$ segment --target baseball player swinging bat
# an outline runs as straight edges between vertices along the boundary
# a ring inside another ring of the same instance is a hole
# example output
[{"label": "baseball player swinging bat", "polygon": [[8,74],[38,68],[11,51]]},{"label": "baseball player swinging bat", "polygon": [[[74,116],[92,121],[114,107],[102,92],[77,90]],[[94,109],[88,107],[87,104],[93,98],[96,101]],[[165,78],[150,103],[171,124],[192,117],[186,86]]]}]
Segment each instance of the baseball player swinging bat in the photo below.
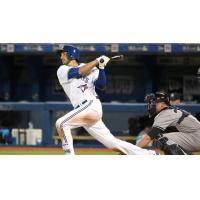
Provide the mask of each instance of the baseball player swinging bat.
[{"label": "baseball player swinging bat", "polygon": [[[120,61],[124,59],[124,55],[117,55],[112,57],[111,57],[109,62],[112,61]],[[103,63],[104,61],[104,59],[101,59],[100,62]]]},{"label": "baseball player swinging bat", "polygon": [[[123,56],[115,56],[109,59],[107,56],[103,55],[88,63],[79,63],[80,58],[80,54],[79,49],[73,46],[65,45],[62,50],[60,57],[62,64],[57,71],[57,76],[60,83],[65,93],[69,98],[74,109],[58,119],[57,118],[56,125],[56,129],[62,141],[62,147],[66,155],[75,155],[73,143],[73,138],[71,133],[71,129],[83,126],[86,130],[91,135],[105,146],[110,149],[116,150],[122,152],[127,155],[131,154],[132,155],[156,155],[155,151],[150,150],[142,149],[132,144],[115,138],[110,131],[104,124],[102,120],[102,107],[101,102],[94,88],[104,89],[106,85],[106,77],[104,69],[107,63],[111,60],[119,60],[123,58]],[[98,70],[97,65],[100,65]],[[102,59],[102,63],[99,61]]]}]

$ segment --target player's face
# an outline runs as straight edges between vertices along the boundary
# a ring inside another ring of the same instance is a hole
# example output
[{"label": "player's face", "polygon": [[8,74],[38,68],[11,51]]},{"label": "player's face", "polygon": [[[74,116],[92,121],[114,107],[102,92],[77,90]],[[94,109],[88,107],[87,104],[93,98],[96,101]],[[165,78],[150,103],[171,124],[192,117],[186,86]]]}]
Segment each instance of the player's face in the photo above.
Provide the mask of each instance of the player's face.
[{"label": "player's face", "polygon": [[163,102],[157,102],[156,105],[156,113],[160,112],[160,111],[166,107],[168,106]]},{"label": "player's face", "polygon": [[65,52],[61,52],[60,58],[62,62],[64,65],[68,65],[68,64],[70,61],[66,53]]},{"label": "player's face", "polygon": [[160,112],[160,111],[163,107],[162,108],[162,104],[163,103],[159,102],[157,103],[156,104],[156,113]]}]

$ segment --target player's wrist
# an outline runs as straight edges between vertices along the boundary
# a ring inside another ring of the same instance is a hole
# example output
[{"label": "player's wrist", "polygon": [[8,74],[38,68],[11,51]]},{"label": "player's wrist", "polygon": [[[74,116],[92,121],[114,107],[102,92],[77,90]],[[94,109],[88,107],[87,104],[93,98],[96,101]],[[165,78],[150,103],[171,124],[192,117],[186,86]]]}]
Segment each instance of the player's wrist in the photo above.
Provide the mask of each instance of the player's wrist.
[{"label": "player's wrist", "polygon": [[106,68],[103,66],[99,65],[98,67],[99,69],[104,70]]},{"label": "player's wrist", "polygon": [[100,63],[100,58],[96,58],[95,61],[96,61],[96,65],[99,65]]}]

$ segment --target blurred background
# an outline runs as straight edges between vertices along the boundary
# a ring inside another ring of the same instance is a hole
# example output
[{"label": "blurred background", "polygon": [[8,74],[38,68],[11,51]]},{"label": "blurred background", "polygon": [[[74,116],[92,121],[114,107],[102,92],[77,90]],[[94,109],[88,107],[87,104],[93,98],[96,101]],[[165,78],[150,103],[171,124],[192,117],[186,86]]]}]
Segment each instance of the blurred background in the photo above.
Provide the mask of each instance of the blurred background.
[{"label": "blurred background", "polygon": [[[153,44],[120,43],[118,44],[101,43],[89,44],[84,43],[78,44],[73,44],[81,51],[81,62],[88,62],[103,54],[110,56],[122,54],[126,57],[123,61],[114,61],[106,68],[107,80],[107,87],[105,92],[97,91],[103,104],[104,113],[103,120],[113,134],[122,139],[126,140],[135,144],[149,128],[152,124],[152,119],[148,119],[144,100],[145,94],[160,90],[165,90],[169,92],[172,104],[177,105],[194,114],[199,119],[200,108],[199,104],[200,100],[200,83],[197,75],[200,64],[200,44],[184,44],[180,43],[164,44],[159,43]],[[5,44],[0,44],[0,150],[4,147],[29,147],[60,147],[60,141],[55,131],[54,124],[56,120],[72,109],[72,107],[58,82],[56,74],[58,68],[61,63],[55,52],[64,44],[55,44],[51,43],[39,44],[34,43],[28,44]],[[88,135],[83,128],[73,130],[74,142],[75,148],[102,148],[103,146]]]}]

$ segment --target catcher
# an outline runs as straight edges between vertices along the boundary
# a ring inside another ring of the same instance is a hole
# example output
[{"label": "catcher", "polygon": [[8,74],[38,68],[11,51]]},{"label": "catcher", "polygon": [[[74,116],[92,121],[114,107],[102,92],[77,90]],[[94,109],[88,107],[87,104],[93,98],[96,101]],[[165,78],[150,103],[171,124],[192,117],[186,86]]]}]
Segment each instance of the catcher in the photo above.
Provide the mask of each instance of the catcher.
[{"label": "catcher", "polygon": [[[157,92],[154,94],[150,94],[146,96],[145,100],[147,101],[149,117],[155,116],[153,125],[150,131],[145,136],[137,145],[140,147],[144,147],[145,146],[152,141],[155,148],[161,149],[167,155],[184,155],[193,154],[190,152],[200,150],[200,122],[193,116],[189,113],[176,107],[171,106],[168,94],[164,92]],[[165,133],[166,128],[171,126],[175,126],[179,132]]]}]

